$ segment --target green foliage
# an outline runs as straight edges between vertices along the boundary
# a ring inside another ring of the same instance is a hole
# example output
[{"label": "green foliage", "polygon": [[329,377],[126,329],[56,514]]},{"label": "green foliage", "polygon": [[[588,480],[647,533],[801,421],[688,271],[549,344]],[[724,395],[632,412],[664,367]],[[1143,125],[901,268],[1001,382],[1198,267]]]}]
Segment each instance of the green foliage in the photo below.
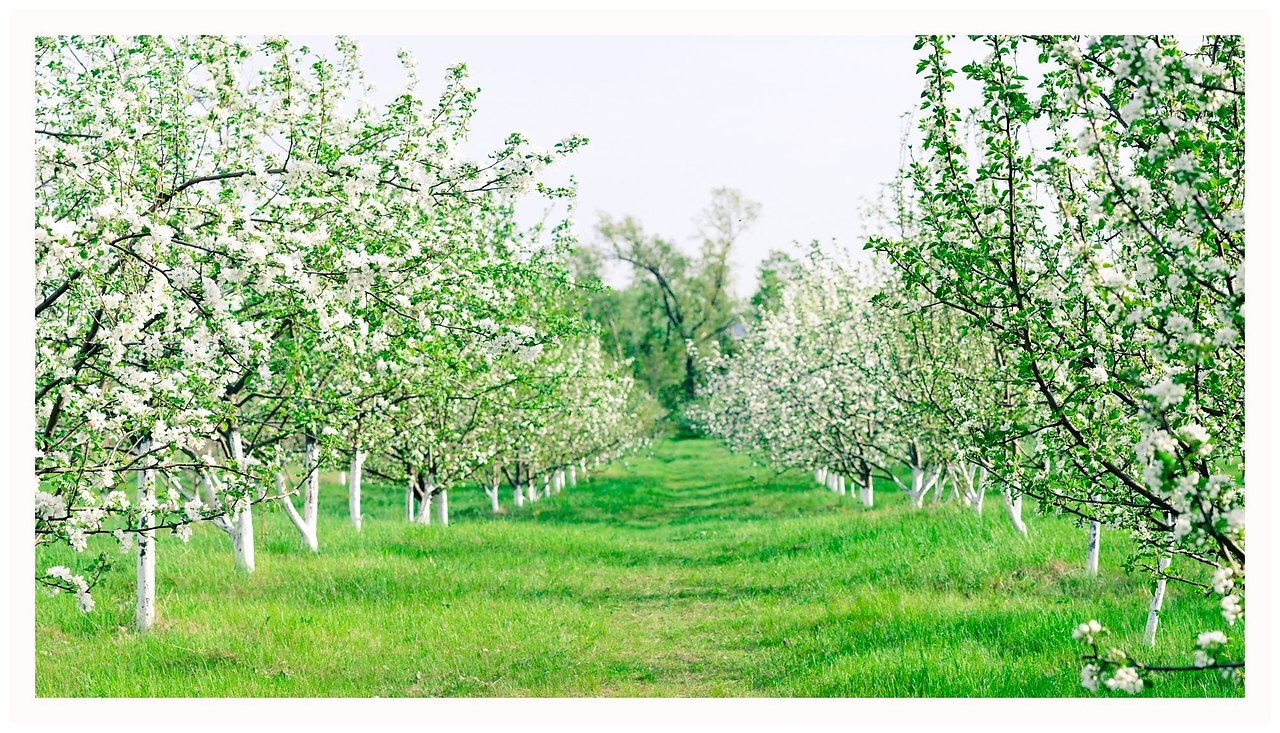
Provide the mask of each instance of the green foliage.
[{"label": "green foliage", "polygon": [[781,299],[784,288],[796,275],[800,264],[790,254],[779,250],[772,250],[760,264],[757,271],[757,289],[750,299],[753,318],[758,321],[762,315],[776,307]]},{"label": "green foliage", "polygon": [[759,205],[731,189],[723,188],[713,191],[712,200],[695,221],[700,246],[696,254],[685,252],[670,239],[646,233],[639,221],[629,216],[618,220],[603,214],[597,228],[600,241],[596,248],[578,254],[575,264],[580,280],[600,283],[606,262],[621,263],[631,270],[633,278],[625,287],[614,289],[599,288],[586,314],[600,326],[606,347],[620,359],[630,359],[637,379],[674,412],[691,399],[702,378],[698,368],[700,354],[723,352],[733,346],[732,329],[742,321],[743,306],[732,290],[732,256],[734,244],[759,215]]}]

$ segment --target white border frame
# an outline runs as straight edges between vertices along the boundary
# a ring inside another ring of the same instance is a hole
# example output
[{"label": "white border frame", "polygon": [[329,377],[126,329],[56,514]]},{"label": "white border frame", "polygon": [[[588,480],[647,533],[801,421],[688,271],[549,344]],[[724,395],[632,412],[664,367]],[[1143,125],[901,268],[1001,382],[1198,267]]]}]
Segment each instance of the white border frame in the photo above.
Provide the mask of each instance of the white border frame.
[{"label": "white border frame", "polygon": [[1270,534],[1279,504],[1268,495],[1278,474],[1269,455],[1276,432],[1267,419],[1280,405],[1270,376],[1279,366],[1267,316],[1279,311],[1270,279],[1279,274],[1271,246],[1271,174],[1275,169],[1272,106],[1277,84],[1271,45],[1277,19],[1264,2],[1197,4],[1179,1],[1131,3],[1078,0],[1069,6],[1027,8],[1028,4],[899,0],[880,4],[822,3],[820,8],[783,10],[780,2],[653,3],[649,8],[601,8],[599,4],[473,2],[467,10],[435,3],[359,1],[276,3],[216,0],[204,11],[176,8],[172,2],[138,3],[127,9],[74,0],[37,10],[9,11],[7,74],[0,76],[0,97],[9,99],[0,126],[8,128],[10,144],[0,161],[11,174],[3,182],[11,238],[0,273],[0,296],[10,317],[4,320],[5,341],[17,358],[3,359],[4,384],[0,436],[6,465],[32,465],[30,385],[34,360],[33,325],[25,320],[34,284],[30,238],[33,206],[30,134],[20,122],[32,118],[30,47],[36,33],[253,33],[389,35],[892,35],[925,32],[1209,32],[1244,33],[1247,46],[1247,237],[1254,243],[1248,270],[1250,345],[1246,443],[1255,491],[1249,494],[1250,550],[1255,558],[1250,577],[1246,696],[1242,699],[744,699],[167,699],[38,699],[34,697],[34,615],[29,495],[20,484],[8,486],[10,563],[6,563],[9,665],[0,665],[9,695],[9,719],[21,729],[89,728],[96,731],[169,727],[271,728],[304,723],[310,728],[399,725],[480,728],[631,730],[661,726],[776,730],[780,726],[812,728],[946,725],[948,729],[1162,727],[1260,728],[1270,720],[1276,636],[1270,626],[1275,560]]}]

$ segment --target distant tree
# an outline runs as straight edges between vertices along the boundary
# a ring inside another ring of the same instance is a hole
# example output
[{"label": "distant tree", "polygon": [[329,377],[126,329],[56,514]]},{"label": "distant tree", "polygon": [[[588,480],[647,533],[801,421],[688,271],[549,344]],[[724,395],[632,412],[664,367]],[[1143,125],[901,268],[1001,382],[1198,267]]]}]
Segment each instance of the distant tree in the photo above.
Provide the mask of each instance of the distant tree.
[{"label": "distant tree", "polygon": [[636,370],[670,407],[693,398],[698,382],[697,354],[712,345],[725,346],[731,328],[741,316],[741,303],[732,291],[731,251],[743,232],[758,218],[760,205],[732,189],[722,188],[714,190],[711,204],[695,219],[701,244],[695,257],[683,252],[671,240],[647,234],[637,220],[628,216],[618,221],[604,214],[598,227],[602,257],[630,265],[635,279],[618,297],[607,299],[598,317],[601,321],[611,320],[614,341],[624,343],[627,356],[637,359]]},{"label": "distant tree", "polygon": [[757,271],[757,289],[750,301],[753,319],[759,321],[764,314],[775,309],[780,302],[782,292],[787,284],[795,279],[800,269],[798,261],[785,251],[771,250],[764,260],[759,264]]}]

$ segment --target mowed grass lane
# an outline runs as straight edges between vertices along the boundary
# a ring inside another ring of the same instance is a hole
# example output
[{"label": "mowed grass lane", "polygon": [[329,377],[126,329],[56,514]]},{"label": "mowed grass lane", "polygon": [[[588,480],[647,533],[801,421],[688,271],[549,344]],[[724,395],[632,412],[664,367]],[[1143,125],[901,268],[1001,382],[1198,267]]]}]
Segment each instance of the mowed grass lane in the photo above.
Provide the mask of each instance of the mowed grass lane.
[{"label": "mowed grass lane", "polygon": [[[1122,572],[1127,546],[1117,534],[1105,534],[1101,577],[1084,575],[1085,533],[1065,519],[1027,515],[1031,538],[1014,535],[993,495],[982,518],[951,504],[911,511],[897,491],[881,486],[872,511],[818,487],[803,474],[774,474],[706,439],[658,442],[650,454],[611,466],[563,494],[514,512],[506,491],[503,516],[492,517],[480,489],[451,491],[451,526],[410,527],[401,519],[402,487],[372,483],[366,490],[365,530],[355,534],[346,523],[344,487],[323,486],[320,554],[308,553],[279,509],[265,514],[255,575],[236,573],[226,537],[213,527],[199,527],[189,545],[163,535],[158,560],[158,622],[153,634],[132,633],[132,555],[122,556],[96,593],[98,610],[82,616],[68,596],[36,599],[37,693],[51,696],[1081,696],[1075,624],[1093,617],[1114,629],[1116,643],[1138,651],[1150,592],[1148,580]],[[1220,626],[1215,605],[1188,586],[1171,585],[1156,649],[1142,651],[1154,661],[1183,661],[1196,631]],[[1243,691],[1210,673],[1160,676],[1146,695],[1237,695]],[[69,552],[40,552],[39,566],[70,561]]]}]

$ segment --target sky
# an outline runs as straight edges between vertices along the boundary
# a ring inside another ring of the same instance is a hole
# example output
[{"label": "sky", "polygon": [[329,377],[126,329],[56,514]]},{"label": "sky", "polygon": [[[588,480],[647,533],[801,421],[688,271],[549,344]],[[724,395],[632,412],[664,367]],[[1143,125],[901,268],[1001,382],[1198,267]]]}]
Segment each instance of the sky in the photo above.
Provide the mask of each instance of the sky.
[{"label": "sky", "polygon": [[[862,201],[874,198],[899,167],[905,116],[918,106],[920,89],[912,37],[732,37],[377,36],[359,38],[366,71],[377,96],[394,94],[403,84],[404,72],[395,54],[407,47],[418,62],[419,93],[431,101],[442,86],[446,66],[465,60],[472,84],[480,88],[470,142],[463,152],[478,157],[499,147],[507,133],[521,131],[546,148],[574,131],[586,134],[591,143],[560,165],[557,178],[572,173],[580,184],[576,218],[580,238],[592,241],[599,212],[637,217],[647,229],[690,249],[696,246],[693,220],[719,186],[733,187],[761,204],[761,217],[740,241],[734,261],[736,291],[745,296],[754,290],[756,265],[773,249],[794,249],[793,243],[836,239],[843,246],[860,247]],[[331,44],[305,38],[319,49]]]}]

